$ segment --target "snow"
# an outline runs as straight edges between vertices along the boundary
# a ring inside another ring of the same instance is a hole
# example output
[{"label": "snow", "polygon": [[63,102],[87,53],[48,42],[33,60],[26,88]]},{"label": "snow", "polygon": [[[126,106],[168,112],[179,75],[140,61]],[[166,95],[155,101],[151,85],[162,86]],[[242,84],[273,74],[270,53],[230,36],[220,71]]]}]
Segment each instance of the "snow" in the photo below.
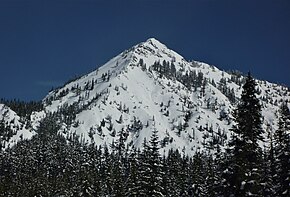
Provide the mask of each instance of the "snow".
[{"label": "snow", "polygon": [[[55,112],[62,107],[76,103],[79,106],[90,105],[77,114],[75,121],[81,123],[76,127],[68,125],[64,128],[65,132],[76,133],[81,136],[89,143],[91,140],[88,134],[90,130],[94,131],[93,140],[98,144],[109,144],[118,139],[110,134],[108,116],[110,116],[113,127],[117,132],[123,129],[129,133],[126,143],[132,147],[142,147],[144,138],[149,140],[153,130],[157,128],[160,141],[167,138],[173,141],[160,150],[161,153],[166,152],[171,148],[185,149],[185,153],[190,155],[197,151],[204,151],[203,137],[208,132],[199,130],[200,127],[212,127],[216,135],[218,130],[226,133],[228,140],[230,136],[229,128],[233,125],[229,120],[219,120],[220,113],[227,113],[230,120],[232,111],[235,107],[224,94],[210,83],[206,87],[204,97],[201,97],[199,89],[195,92],[189,90],[181,83],[176,80],[169,79],[164,77],[160,78],[159,74],[154,71],[149,72],[148,68],[157,61],[161,63],[164,61],[173,62],[177,70],[184,74],[188,71],[202,72],[205,78],[209,81],[214,80],[217,85],[222,78],[226,79],[227,86],[234,89],[236,97],[240,97],[242,89],[239,85],[230,81],[232,75],[213,66],[205,63],[194,61],[186,61],[182,56],[170,49],[153,37],[146,41],[136,45],[113,58],[101,67],[65,85],[61,88],[50,92],[43,100],[45,107],[45,111],[34,113],[31,117],[33,128],[37,128],[38,122],[44,117],[47,112]],[[276,113],[282,99],[290,99],[290,94],[287,88],[267,82],[257,80],[258,86],[261,91],[260,97],[268,97],[277,100],[277,105],[272,104],[267,101],[263,101],[264,129],[270,124],[273,130],[277,128],[277,118]],[[193,113],[188,122],[188,127],[178,135],[177,128],[180,124],[184,124],[184,113],[189,110]],[[142,121],[143,129],[137,132],[128,131],[128,126],[133,124],[134,119]],[[34,133],[23,129],[22,134],[29,139]],[[98,128],[103,118],[106,122],[105,127],[102,127],[102,133],[98,133]],[[213,104],[216,100],[217,105],[215,110],[207,109],[207,103]],[[92,81],[96,82],[92,90],[84,90]],[[111,79],[103,81],[101,76],[109,73]],[[147,69],[143,71],[139,63],[141,58]],[[61,96],[61,92],[68,89],[68,94]],[[121,115],[124,122],[117,123]],[[51,98],[55,98],[51,103],[45,102]],[[97,94],[101,94],[98,99],[93,99]],[[73,88],[80,88],[79,93]],[[164,114],[169,111],[168,117]],[[17,117],[14,113],[11,117]],[[149,127],[145,126],[148,121]],[[128,112],[124,107],[129,109]]]},{"label": "snow", "polygon": [[26,124],[21,121],[21,118],[12,110],[8,107],[3,104],[0,104],[0,120],[4,120],[5,124],[15,133],[10,139],[6,144],[5,142],[5,147],[6,149],[9,145],[11,147],[19,141],[19,140],[24,139],[30,139],[36,133],[33,131],[31,131],[26,128]]}]

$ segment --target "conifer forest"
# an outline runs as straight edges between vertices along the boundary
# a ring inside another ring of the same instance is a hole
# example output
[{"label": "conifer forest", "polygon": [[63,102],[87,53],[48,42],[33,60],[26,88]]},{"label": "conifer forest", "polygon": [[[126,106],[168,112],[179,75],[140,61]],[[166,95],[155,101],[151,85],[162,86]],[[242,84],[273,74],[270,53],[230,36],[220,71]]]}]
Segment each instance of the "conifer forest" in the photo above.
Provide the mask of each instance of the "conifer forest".
[{"label": "conifer forest", "polygon": [[[65,136],[58,133],[61,123],[55,115],[51,114],[42,120],[38,126],[37,133],[29,140],[23,139],[13,146],[5,149],[1,147],[0,158],[0,196],[6,197],[11,196],[104,196],[129,197],[138,196],[155,197],[160,196],[187,197],[203,196],[207,197],[254,196],[276,197],[289,196],[290,166],[289,162],[290,140],[289,134],[290,126],[290,116],[289,109],[285,102],[280,106],[278,130],[274,132],[268,146],[261,147],[258,143],[263,140],[264,131],[261,126],[262,117],[260,103],[256,96],[255,80],[249,74],[246,79],[240,100],[233,114],[235,125],[230,129],[233,133],[223,152],[218,146],[209,145],[202,151],[196,151],[190,157],[182,151],[172,149],[166,154],[160,153],[161,141],[157,135],[159,131],[153,130],[150,138],[144,140],[141,149],[129,148],[125,145],[125,133],[121,130],[116,133],[117,140],[112,143],[101,146],[93,142],[89,143],[84,142],[80,136],[72,134]],[[41,104],[35,103],[16,105],[17,101],[11,101],[10,105],[14,104],[19,111],[41,109]],[[4,140],[5,135],[9,135],[9,130],[2,121],[0,125],[1,140]]]}]

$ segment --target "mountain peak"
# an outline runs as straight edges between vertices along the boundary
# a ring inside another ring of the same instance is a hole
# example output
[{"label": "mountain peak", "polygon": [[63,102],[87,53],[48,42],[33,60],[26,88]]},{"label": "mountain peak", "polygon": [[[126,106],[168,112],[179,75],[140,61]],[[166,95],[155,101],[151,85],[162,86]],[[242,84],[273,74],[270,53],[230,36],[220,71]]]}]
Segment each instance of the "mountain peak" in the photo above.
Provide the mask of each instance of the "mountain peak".
[{"label": "mountain peak", "polygon": [[160,44],[160,41],[153,37],[149,38],[145,41],[148,42],[159,42]]},{"label": "mountain peak", "polygon": [[154,38],[151,38],[147,39],[144,43],[140,43],[151,48],[153,47],[153,49],[158,50],[168,50],[167,46],[166,45],[162,43],[158,40]]},{"label": "mountain peak", "polygon": [[165,45],[158,40],[154,38],[150,38],[148,39],[147,39],[145,43],[151,44],[151,45],[155,46],[159,46],[164,47]]},{"label": "mountain peak", "polygon": [[150,38],[146,40],[146,41],[136,45],[132,48],[134,53],[134,55],[132,55],[138,59],[143,59],[147,65],[153,65],[155,61],[163,61],[163,60],[171,62],[180,62],[180,63],[184,61],[184,58],[180,55],[174,51],[170,49],[164,44],[162,43],[158,40],[154,38]]}]

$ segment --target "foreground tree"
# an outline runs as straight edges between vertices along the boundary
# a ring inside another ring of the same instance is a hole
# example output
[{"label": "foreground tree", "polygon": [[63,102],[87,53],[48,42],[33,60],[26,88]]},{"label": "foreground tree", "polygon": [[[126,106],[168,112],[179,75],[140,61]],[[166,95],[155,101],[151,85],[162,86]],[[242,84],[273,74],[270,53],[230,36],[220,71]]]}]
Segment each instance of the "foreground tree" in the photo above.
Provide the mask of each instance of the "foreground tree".
[{"label": "foreground tree", "polygon": [[277,197],[278,196],[289,196],[290,174],[290,158],[289,160],[290,152],[290,112],[287,103],[283,102],[280,108],[280,116],[278,124],[278,129],[274,134],[274,146],[275,162],[274,160],[276,176],[275,181],[276,188],[275,188]]},{"label": "foreground tree", "polygon": [[263,131],[261,127],[262,123],[261,117],[261,106],[257,97],[256,96],[257,93],[255,80],[252,77],[250,73],[249,73],[244,84],[240,103],[239,104],[233,115],[236,124],[232,128],[233,133],[234,133],[229,143],[230,147],[229,151],[230,155],[230,165],[228,173],[228,186],[230,186],[230,190],[232,195],[239,196],[246,196],[257,195],[260,191],[261,168],[262,158],[262,153],[261,149],[258,144],[258,141],[263,139],[262,135]]},{"label": "foreground tree", "polygon": [[145,196],[158,197],[163,196],[163,188],[161,187],[162,175],[161,169],[162,169],[160,153],[159,152],[159,142],[157,133],[158,131],[157,130],[153,130],[150,140],[148,144],[145,140],[143,145],[144,149],[143,153],[141,156],[143,164],[141,170],[141,174],[142,178],[141,182],[142,186],[140,189],[142,191],[141,196]]}]

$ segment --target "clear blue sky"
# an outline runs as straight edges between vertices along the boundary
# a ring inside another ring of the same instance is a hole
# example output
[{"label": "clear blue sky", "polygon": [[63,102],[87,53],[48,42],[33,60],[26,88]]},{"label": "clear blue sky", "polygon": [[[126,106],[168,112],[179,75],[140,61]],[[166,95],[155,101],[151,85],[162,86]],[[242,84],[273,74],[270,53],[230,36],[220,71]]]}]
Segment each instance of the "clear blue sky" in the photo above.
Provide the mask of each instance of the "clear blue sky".
[{"label": "clear blue sky", "polygon": [[10,98],[18,98],[24,100],[41,100],[52,86],[58,86],[77,75],[82,75],[101,65],[119,53],[128,48],[153,36],[182,55],[188,60],[197,60],[212,64],[224,70],[235,69],[245,72],[251,70],[254,76],[274,82],[284,84],[290,87],[290,0],[259,0],[139,0],[42,0],[0,0],[0,97]]}]

